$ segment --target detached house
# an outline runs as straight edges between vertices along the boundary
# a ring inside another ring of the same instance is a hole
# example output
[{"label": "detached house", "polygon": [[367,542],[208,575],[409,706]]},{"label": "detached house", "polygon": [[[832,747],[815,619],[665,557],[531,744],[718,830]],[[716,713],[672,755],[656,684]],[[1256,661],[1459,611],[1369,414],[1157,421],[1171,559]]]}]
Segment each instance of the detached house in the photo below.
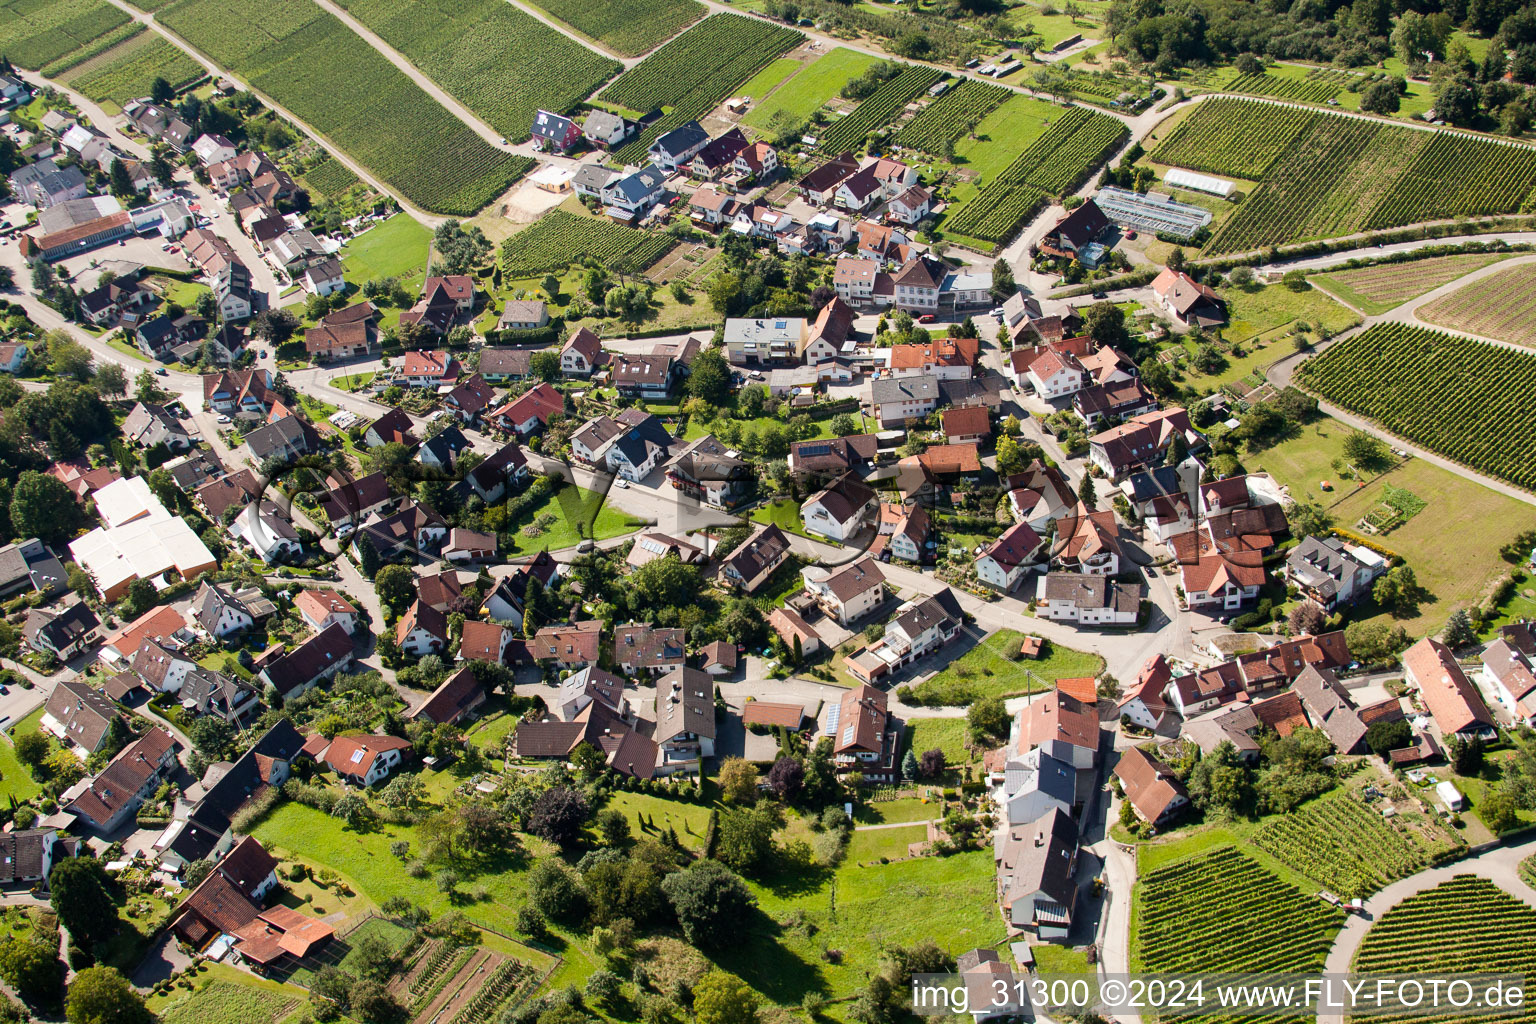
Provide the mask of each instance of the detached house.
[{"label": "detached house", "polygon": [[423,350],[404,353],[401,369],[401,380],[408,387],[439,387],[456,379],[459,371],[459,365],[446,350]]},{"label": "detached house", "polygon": [[899,777],[898,755],[902,725],[888,712],[888,694],[867,684],[861,685],[845,693],[837,705],[829,705],[823,730],[833,738],[833,763],[839,775],[859,774],[867,785],[894,782]]},{"label": "detached house", "polygon": [[601,342],[597,335],[583,326],[568,338],[560,353],[562,374],[566,376],[589,376],[594,372],[601,354]]},{"label": "detached house", "polygon": [[953,591],[946,587],[934,595],[902,605],[881,639],[845,658],[845,664],[852,675],[867,684],[873,684],[951,641],[964,624],[964,614]]},{"label": "detached house", "polygon": [[[282,654],[262,666],[257,678],[262,686],[272,685],[286,700],[305,692],[344,669],[353,661],[353,640],[344,615],[330,615],[330,624],[292,650]],[[304,613],[306,620],[319,612],[315,607]]]},{"label": "detached house", "polygon": [[1213,289],[1196,281],[1186,273],[1165,268],[1152,283],[1154,296],[1167,314],[1183,323],[1193,326],[1211,327],[1218,326],[1227,320],[1225,303]]},{"label": "detached house", "polygon": [[1482,698],[1449,649],[1437,640],[1425,637],[1401,655],[1406,682],[1417,691],[1446,741],[1454,737],[1491,739],[1496,733],[1495,722]]},{"label": "detached house", "polygon": [[709,675],[698,669],[678,667],[657,680],[655,704],[656,725],[653,737],[658,749],[657,775],[668,775],[680,772],[698,773],[703,759],[714,756],[717,731],[713,698],[714,683]]},{"label": "detached house", "polygon": [[789,554],[789,542],[778,525],[770,525],[761,529],[727,556],[722,564],[721,575],[726,582],[751,594],[768,579]]},{"label": "detached house", "polygon": [[1078,848],[1078,829],[1070,814],[1054,808],[1045,815],[1029,824],[1015,826],[999,837],[1001,842],[997,855],[999,899],[1008,922],[1013,928],[1033,930],[1041,941],[1067,942],[1070,935],[1077,896],[1075,873]]},{"label": "detached house", "polygon": [[1133,625],[1138,620],[1141,596],[1140,584],[1124,584],[1112,581],[1105,576],[1072,572],[1060,572],[1043,575],[1037,585],[1037,614],[1043,618],[1086,625]]},{"label": "detached house", "polygon": [[1045,542],[1027,522],[1019,522],[1006,531],[976,558],[974,564],[979,580],[1006,593],[1016,589],[1026,573],[1040,566],[1045,560]]},{"label": "detached house", "polygon": [[428,277],[424,283],[422,295],[412,307],[400,316],[401,322],[418,324],[442,336],[460,318],[472,313],[476,294],[474,279],[468,275]]},{"label": "detached house", "polygon": [[879,607],[886,595],[884,574],[873,559],[866,557],[860,561],[831,572],[819,567],[809,567],[801,571],[806,591],[827,614],[846,627]]},{"label": "detached house", "polygon": [[714,180],[722,176],[731,169],[736,159],[749,145],[740,128],[734,128],[725,134],[711,141],[696,154],[687,165],[689,175],[697,179]]},{"label": "detached house", "polygon": [[91,642],[101,622],[87,604],[81,602],[69,606],[56,613],[35,608],[28,612],[22,631],[26,644],[35,651],[51,655],[60,661],[67,661],[82,651]]},{"label": "detached house", "polygon": [[430,654],[439,654],[446,650],[449,642],[449,631],[446,615],[419,600],[414,603],[401,618],[396,628],[396,641],[401,651],[412,656],[420,657]]},{"label": "detached house", "polygon": [[561,153],[565,153],[575,146],[582,136],[581,130],[572,119],[540,109],[535,114],[531,128],[533,147],[538,152],[549,150]]},{"label": "detached house", "polygon": [[877,500],[874,491],[856,477],[844,476],[830,486],[809,498],[801,508],[802,521],[806,530],[839,543],[845,542],[862,528],[876,510]]},{"label": "detached house", "polygon": [[644,672],[654,674],[682,668],[686,658],[684,631],[676,628],[662,628],[640,623],[615,625],[611,661],[628,677]]},{"label": "detached house", "polygon": [[323,760],[344,780],[368,787],[388,777],[392,770],[400,765],[411,748],[411,742],[401,737],[390,736],[366,735],[362,736],[336,736],[326,747]]}]

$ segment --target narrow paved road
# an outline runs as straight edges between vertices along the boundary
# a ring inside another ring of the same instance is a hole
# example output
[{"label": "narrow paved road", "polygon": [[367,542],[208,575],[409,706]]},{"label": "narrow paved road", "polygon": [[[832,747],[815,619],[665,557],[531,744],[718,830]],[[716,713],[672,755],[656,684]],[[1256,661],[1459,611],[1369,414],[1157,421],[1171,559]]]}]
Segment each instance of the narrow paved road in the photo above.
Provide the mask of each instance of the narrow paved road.
[{"label": "narrow paved road", "polygon": [[604,56],[620,62],[625,70],[642,60],[650,53],[670,40],[665,40],[650,51],[635,57],[628,57],[618,53],[596,40],[587,37],[563,22],[549,15],[539,8],[522,0],[507,0],[515,8],[588,49],[594,50]]}]

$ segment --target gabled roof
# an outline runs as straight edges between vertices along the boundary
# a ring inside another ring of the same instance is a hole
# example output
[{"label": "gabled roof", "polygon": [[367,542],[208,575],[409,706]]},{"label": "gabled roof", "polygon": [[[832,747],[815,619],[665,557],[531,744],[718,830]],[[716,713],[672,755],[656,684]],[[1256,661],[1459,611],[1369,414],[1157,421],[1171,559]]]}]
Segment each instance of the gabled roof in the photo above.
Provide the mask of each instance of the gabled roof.
[{"label": "gabled roof", "polygon": [[656,728],[653,739],[660,745],[686,732],[713,740],[716,735],[715,711],[713,700],[714,680],[701,670],[690,668],[677,668],[660,677],[656,685]]},{"label": "gabled roof", "polygon": [[403,738],[385,735],[364,735],[360,736],[337,736],[330,741],[324,756],[325,762],[339,774],[358,779],[365,778],[380,755],[392,750],[410,750],[411,742]]},{"label": "gabled roof", "polygon": [[449,639],[449,630],[446,614],[419,599],[410,606],[398,623],[396,629],[396,642],[403,645],[409,636],[418,629],[446,645]]},{"label": "gabled roof", "polygon": [[1094,707],[1064,693],[1058,689],[1034,699],[1019,712],[1017,755],[1023,755],[1033,748],[1054,740],[1098,752],[1100,733],[1098,715]]},{"label": "gabled roof", "polygon": [[841,699],[833,738],[834,754],[865,752],[877,753],[883,751],[885,734],[890,726],[887,694],[866,683],[845,692]]},{"label": "gabled roof", "polygon": [[1177,802],[1188,800],[1188,793],[1167,765],[1139,748],[1132,747],[1122,752],[1114,771],[1115,776],[1120,779],[1127,799],[1144,820],[1155,822],[1163,818]]},{"label": "gabled roof", "polygon": [[350,657],[353,645],[351,637],[341,623],[333,623],[322,631],[263,667],[263,675],[284,695],[295,689],[305,686],[343,659]]},{"label": "gabled roof", "polygon": [[[454,722],[485,698],[485,689],[467,665],[445,679],[422,704],[406,717],[413,720],[423,718],[438,724]],[[466,636],[471,625],[482,626],[487,624],[472,622],[465,622]]]},{"label": "gabled roof", "polygon": [[850,474],[845,474],[826,488],[808,498],[801,507],[803,517],[806,509],[813,505],[818,505],[827,511],[839,524],[846,524],[858,514],[862,513],[875,497],[875,492],[860,480]]},{"label": "gabled roof", "polygon": [[1424,638],[1408,649],[1402,656],[1403,667],[1420,689],[1420,695],[1444,736],[1481,728],[1492,728],[1495,723],[1485,703],[1448,648],[1434,638]]},{"label": "gabled roof", "polygon": [[984,557],[990,557],[1005,569],[1011,569],[1032,563],[1039,551],[1043,541],[1028,523],[1020,522],[1011,527],[989,546],[984,553]]}]

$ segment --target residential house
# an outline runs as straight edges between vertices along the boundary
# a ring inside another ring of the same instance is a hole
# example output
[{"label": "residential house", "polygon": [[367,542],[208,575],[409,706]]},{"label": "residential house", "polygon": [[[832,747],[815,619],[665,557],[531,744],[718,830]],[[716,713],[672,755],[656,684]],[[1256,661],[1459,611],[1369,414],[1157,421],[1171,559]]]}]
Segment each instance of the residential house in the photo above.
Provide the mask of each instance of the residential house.
[{"label": "residential house", "polygon": [[246,543],[268,565],[289,561],[302,555],[302,543],[290,519],[270,501],[256,500],[247,505],[230,525],[230,534]]},{"label": "residential house", "polygon": [[833,571],[816,566],[808,567],[801,571],[806,593],[812,597],[825,613],[846,627],[878,608],[886,598],[885,578],[874,559],[866,557],[856,562]]},{"label": "residential house", "polygon": [[655,167],[645,167],[632,173],[616,178],[602,189],[601,200],[609,216],[621,220],[631,220],[647,211],[665,195],[665,180],[668,172]]},{"label": "residential house", "polygon": [[253,418],[265,418],[271,410],[271,405],[276,396],[271,390],[272,379],[269,371],[262,369],[228,370],[202,376],[205,405],[213,411],[234,417]]},{"label": "residential house", "polygon": [[494,664],[505,664],[507,650],[514,638],[512,631],[498,624],[481,622],[476,620],[466,620],[463,624],[457,656],[458,660],[483,662]]},{"label": "residential house", "polygon": [[934,196],[928,190],[919,186],[912,186],[891,199],[887,206],[886,215],[889,220],[908,226],[916,225],[926,218],[932,210]]},{"label": "residential house", "polygon": [[636,127],[636,123],[619,115],[603,110],[594,110],[588,114],[583,126],[583,135],[591,142],[606,149],[611,149],[623,144],[633,134]]},{"label": "residential house", "polygon": [[1069,938],[1077,900],[1076,863],[1078,848],[1078,829],[1071,815],[1058,809],[1053,809],[1037,820],[1010,828],[1001,840],[997,854],[998,894],[1005,918],[1014,929],[1033,930],[1041,941],[1065,942]]},{"label": "residential house", "polygon": [[1155,731],[1163,728],[1170,718],[1173,711],[1164,695],[1172,678],[1172,671],[1165,657],[1161,654],[1150,657],[1140,671],[1135,681],[1123,695],[1117,709],[1122,723],[1128,722],[1140,728]]},{"label": "residential house", "polygon": [[[586,744],[601,752],[607,765],[621,775],[648,780],[657,774],[660,755],[657,743],[637,729],[634,719],[616,705],[625,705],[621,697],[598,695],[608,693],[604,685],[583,679],[584,672],[567,678],[560,690],[564,696],[571,684],[578,684],[580,698],[562,705],[562,712],[571,712],[564,718],[520,723],[513,735],[512,750],[517,757],[568,760],[579,745]],[[617,693],[622,694],[622,682],[618,682]]]},{"label": "residential house", "polygon": [[772,175],[780,166],[776,151],[769,143],[759,141],[745,146],[736,154],[732,166],[733,173],[745,180],[759,180]]},{"label": "residential house", "polygon": [[192,151],[205,168],[215,164],[234,159],[238,151],[235,143],[223,135],[204,133],[192,145]]},{"label": "residential house", "polygon": [[1065,571],[1113,576],[1119,573],[1121,551],[1118,539],[1118,528],[1113,510],[1089,511],[1081,503],[1074,511],[1057,522],[1055,539],[1051,553],[1051,564]]},{"label": "residential house", "polygon": [[806,530],[838,543],[846,542],[863,527],[875,512],[878,504],[875,492],[860,480],[852,475],[845,475],[823,490],[812,496],[801,506],[801,519]]},{"label": "residential house", "polygon": [[457,379],[460,364],[445,350],[421,350],[406,352],[403,357],[400,374],[401,382],[410,387],[420,388],[427,387],[436,389]]},{"label": "residential house", "polygon": [[1113,225],[1093,199],[1088,199],[1056,223],[1041,239],[1041,248],[1060,254],[1077,257],[1090,245],[1098,241]]},{"label": "residential house", "polygon": [[[899,309],[917,313],[935,312],[938,308],[939,293],[948,269],[944,264],[926,255],[920,255],[910,259],[891,275],[892,292],[889,302]],[[882,298],[877,284],[875,300],[879,305]]]},{"label": "residential house", "polygon": [[838,704],[828,705],[822,731],[833,739],[833,764],[839,775],[859,774],[866,784],[891,783],[899,778],[898,759],[902,726],[888,711],[888,694],[866,683],[845,692]]},{"label": "residential house", "polygon": [[1187,791],[1168,766],[1156,757],[1136,747],[1131,747],[1122,752],[1113,772],[1121,783],[1125,799],[1140,819],[1155,827],[1165,826],[1187,811],[1191,804]]},{"label": "residential house", "polygon": [[615,624],[612,651],[612,664],[616,666],[627,676],[635,676],[644,671],[653,675],[683,667],[686,655],[684,630],[674,628],[663,628],[641,623]]},{"label": "residential house", "polygon": [[562,375],[567,376],[590,376],[597,366],[602,353],[601,342],[597,335],[583,326],[574,332],[566,341],[560,352]]},{"label": "residential house", "polygon": [[875,289],[877,278],[882,277],[879,261],[873,259],[839,256],[834,265],[833,285],[838,297],[849,303],[868,304],[876,302]]},{"label": "residential house", "polygon": [[1402,655],[1405,683],[1416,689],[1433,718],[1443,738],[1448,741],[1454,737],[1492,739],[1496,733],[1496,724],[1483,699],[1450,650],[1438,640],[1426,637],[1413,645]]},{"label": "residential house", "polygon": [[531,376],[531,357],[533,352],[527,349],[488,347],[482,349],[478,371],[490,383],[500,383],[526,379]]},{"label": "residential house", "polygon": [[457,426],[450,426],[430,437],[422,444],[416,455],[416,460],[426,466],[446,471],[451,470],[457,462],[460,454],[467,451],[472,451],[472,446],[468,439]]},{"label": "residential house", "polygon": [[768,619],[769,625],[782,640],[787,648],[792,651],[796,649],[797,643],[802,655],[810,655],[820,650],[822,645],[819,636],[797,611],[787,606],[771,610]]},{"label": "residential house", "polygon": [[443,556],[447,561],[457,564],[470,564],[488,562],[494,559],[497,553],[497,539],[495,534],[478,532],[460,528],[455,528],[450,532],[448,544],[443,548]]},{"label": "residential house", "polygon": [[689,176],[696,179],[713,181],[731,171],[738,156],[749,147],[748,141],[739,128],[735,128],[712,140],[695,154],[686,166]]},{"label": "residential house", "polygon": [[157,445],[163,445],[173,452],[188,450],[192,445],[192,439],[178,418],[162,406],[137,402],[123,423],[122,430],[125,439],[142,448],[151,448]]},{"label": "residential house", "polygon": [[299,276],[300,284],[307,293],[323,297],[329,296],[336,292],[344,290],[346,286],[341,262],[332,256],[310,263]]},{"label": "residential house", "polygon": [[601,620],[582,620],[569,623],[547,626],[539,630],[527,644],[529,655],[535,662],[548,661],[563,669],[581,668],[599,661],[602,626]]},{"label": "residential house", "polygon": [[263,687],[270,685],[286,700],[306,692],[322,681],[345,669],[353,661],[353,644],[351,631],[339,615],[333,621],[298,646],[266,662],[256,677]]},{"label": "residential house", "polygon": [[246,603],[219,584],[209,580],[204,580],[193,597],[189,613],[191,619],[206,636],[218,640],[251,628],[256,620]]},{"label": "residential house", "polygon": [[676,490],[689,497],[715,508],[728,509],[742,501],[753,488],[756,474],[752,466],[740,458],[711,435],[706,435],[689,445],[667,466],[667,479]]},{"label": "residential house", "polygon": [[1140,415],[1089,438],[1089,460],[1112,480],[1117,481],[1134,471],[1162,460],[1174,436],[1182,436],[1189,451],[1204,446],[1204,438],[1191,424],[1186,410],[1174,407]]},{"label": "residential house", "polygon": [[1283,571],[1285,578],[1296,586],[1301,593],[1328,611],[1354,603],[1369,593],[1375,580],[1387,571],[1387,563],[1381,555],[1361,545],[1351,545],[1334,536],[1320,537],[1303,537],[1287,555]]},{"label": "residential house", "polygon": [[941,416],[941,424],[947,443],[952,444],[974,443],[981,444],[990,439],[992,432],[989,412],[985,406],[970,406],[970,407],[946,409]]},{"label": "residential house", "polygon": [[807,321],[803,318],[728,318],[725,323],[724,338],[725,355],[728,361],[735,365],[795,362],[807,336]]},{"label": "residential house", "polygon": [[42,210],[70,201],[84,199],[90,194],[87,180],[79,167],[71,165],[60,167],[52,159],[40,161],[20,167],[9,175],[12,195],[23,202]]},{"label": "residential house", "polygon": [[925,507],[915,502],[883,502],[880,506],[877,518],[877,536],[868,553],[887,561],[894,559],[915,563],[924,563],[931,560],[931,549],[936,545],[931,539],[931,522]]},{"label": "residential house", "polygon": [[306,588],[298,593],[293,600],[293,607],[307,627],[316,633],[321,633],[334,624],[339,625],[348,636],[356,632],[359,610],[338,592],[333,590]]},{"label": "residential house", "polygon": [[185,673],[178,691],[179,704],[186,713],[198,716],[208,716],[236,725],[260,704],[261,693],[253,686],[237,678],[195,665]]},{"label": "residential house", "polygon": [[789,542],[778,525],[767,525],[746,540],[724,559],[721,570],[722,578],[731,585],[752,594],[769,578],[790,553]]},{"label": "residential house", "polygon": [[714,683],[710,676],[698,669],[683,667],[672,670],[659,678],[656,685],[655,712],[656,725],[653,736],[658,749],[657,774],[668,775],[680,772],[697,773],[703,759],[714,757],[717,731],[715,707],[713,700]]},{"label": "residential house", "polygon": [[675,557],[684,564],[701,565],[706,559],[703,548],[659,532],[638,534],[625,563],[632,569],[636,569],[658,558]]},{"label": "residential house", "polygon": [[1019,522],[1007,530],[975,559],[974,565],[979,580],[1006,593],[1014,591],[1028,572],[1041,566],[1045,560],[1046,541],[1026,522]]},{"label": "residential house", "polygon": [[546,326],[549,322],[548,306],[544,301],[525,299],[513,299],[506,302],[497,322],[497,330],[535,330]]},{"label": "residential house", "polygon": [[[1292,690],[1301,700],[1311,724],[1328,735],[1338,753],[1346,755],[1367,753],[1365,738],[1369,727],[1363,719],[1357,706],[1332,670],[1309,665],[1295,679]],[[1536,678],[1526,674],[1531,680],[1530,688],[1536,691]]]},{"label": "residential house", "polygon": [[659,136],[648,149],[652,162],[668,173],[678,171],[711,142],[710,137],[697,121],[689,121]]},{"label": "residential house", "polygon": [[666,399],[671,392],[676,368],[670,358],[651,355],[634,355],[616,354],[612,359],[612,383],[621,397],[660,400]]},{"label": "residential house", "polygon": [[390,515],[379,515],[364,522],[353,536],[350,548],[354,557],[359,557],[360,543],[371,544],[383,562],[414,560],[418,553],[435,551],[447,537],[449,527],[435,511],[419,502],[409,502]]},{"label": "residential house", "polygon": [[412,448],[420,442],[412,432],[414,427],[408,414],[398,407],[392,409],[369,425],[363,436],[363,443],[371,449],[387,443],[399,443]]},{"label": "residential house", "polygon": [[819,205],[828,205],[833,202],[842,183],[858,171],[858,161],[851,152],[845,152],[819,166],[799,181],[798,187],[802,194],[809,202]]},{"label": "residential house", "polygon": [[74,815],[78,821],[105,835],[115,832],[159,786],[163,777],[175,762],[175,741],[168,731],[155,727],[121,750],[96,777],[77,784],[62,794],[60,801],[63,810]]},{"label": "residential house", "polygon": [[99,284],[94,289],[79,296],[80,312],[89,322],[99,327],[109,327],[114,325],[126,314],[135,313],[153,305],[157,300],[153,292],[141,283],[141,274],[137,272],[115,277]]},{"label": "residential house", "polygon": [[1133,625],[1138,621],[1142,590],[1140,584],[1128,584],[1111,581],[1106,576],[1073,572],[1053,572],[1042,576],[1037,585],[1037,615],[1056,621],[1074,622],[1080,625],[1105,625],[1124,626]]},{"label": "residential house", "polygon": [[980,341],[972,338],[938,337],[927,342],[896,345],[890,348],[888,375],[893,376],[927,375],[939,381],[968,379],[974,374],[980,351]]},{"label": "residential house", "polygon": [[468,316],[473,310],[476,293],[473,277],[466,275],[431,276],[425,280],[421,296],[413,306],[401,315],[401,323],[413,323],[427,328],[439,335],[444,335],[460,318]]},{"label": "residential house", "polygon": [[319,437],[314,428],[306,421],[297,416],[287,416],[251,430],[244,435],[245,446],[254,462],[260,466],[270,460],[290,462],[302,456],[317,453],[320,449]]},{"label": "residential house", "polygon": [[324,753],[324,762],[345,781],[369,787],[388,777],[392,770],[400,765],[411,748],[411,742],[401,737],[382,735],[351,736],[340,735],[331,740]]},{"label": "residential house", "polygon": [[77,678],[60,681],[54,688],[44,705],[44,714],[38,724],[40,730],[56,737],[68,748],[76,752],[83,760],[102,748],[110,737],[114,723],[122,722],[122,716],[117,707],[104,693]]},{"label": "residential house", "polygon": [[8,598],[24,592],[41,591],[45,597],[51,598],[64,591],[67,581],[63,565],[47,546],[35,537],[0,546],[0,598]]},{"label": "residential house", "polygon": [[1071,695],[1059,685],[1056,689],[1032,699],[1015,718],[1009,744],[1010,757],[1021,757],[1034,748],[1054,740],[1050,753],[1081,771],[1091,770],[1096,763],[1100,740],[1099,716],[1095,704]]},{"label": "residential house", "polygon": [[1138,378],[1106,384],[1093,384],[1072,394],[1072,410],[1087,426],[1095,427],[1109,419],[1122,420],[1129,419],[1157,410],[1157,401]]},{"label": "residential house", "polygon": [[353,527],[370,516],[385,511],[394,501],[387,478],[381,471],[353,480],[336,473],[328,474],[324,482],[332,489],[317,497],[316,504],[333,530],[342,531],[346,528]]},{"label": "residential house", "polygon": [[547,551],[542,550],[529,561],[516,567],[514,572],[498,579],[493,589],[485,598],[480,611],[494,621],[506,623],[520,630],[523,622],[522,613],[528,582],[536,578],[542,586],[546,587],[559,575],[559,565],[549,555]]},{"label": "residential house", "polygon": [[[437,724],[453,724],[474,713],[488,698],[487,691],[467,665],[449,676],[414,710],[407,715],[408,720],[423,720]],[[486,624],[465,622],[466,628],[470,625],[482,626]],[[487,660],[499,660],[499,652],[496,658]]]},{"label": "residential house", "polygon": [[898,609],[882,638],[845,658],[845,664],[853,676],[864,683],[873,684],[936,650],[951,641],[964,624],[964,614],[953,591],[946,587],[936,594],[907,602]]},{"label": "residential house", "polygon": [[1153,296],[1167,314],[1181,322],[1192,326],[1215,327],[1225,322],[1227,318],[1225,302],[1211,287],[1195,281],[1188,273],[1165,268],[1152,283]]},{"label": "residential house", "polygon": [[461,380],[443,399],[445,407],[462,422],[471,425],[477,423],[483,413],[490,408],[495,397],[495,390],[477,373]]},{"label": "residential house", "polygon": [[846,472],[857,472],[873,467],[878,455],[878,439],[873,433],[820,440],[792,442],[787,463],[791,472],[800,475],[815,475],[830,479],[840,476]]},{"label": "residential house", "polygon": [[241,469],[204,484],[195,490],[195,499],[211,517],[222,522],[225,513],[229,508],[242,507],[262,493],[263,485],[249,469]]},{"label": "residential house", "polygon": [[540,152],[547,150],[565,154],[578,143],[582,136],[581,130],[572,119],[540,109],[536,112],[531,127],[531,133],[534,150]]},{"label": "residential house", "polygon": [[870,383],[869,410],[883,429],[905,426],[912,420],[924,417],[938,408],[939,398],[938,379],[928,375],[914,375],[891,378],[877,378]]},{"label": "residential house", "polygon": [[450,640],[448,623],[446,615],[417,599],[401,618],[396,627],[396,641],[402,652],[415,657],[443,653],[447,648]]},{"label": "residential house", "polygon": [[500,500],[508,491],[509,487],[524,480],[528,474],[527,458],[522,449],[514,442],[510,442],[474,467],[454,489],[455,493],[464,496],[472,494],[488,503]]}]

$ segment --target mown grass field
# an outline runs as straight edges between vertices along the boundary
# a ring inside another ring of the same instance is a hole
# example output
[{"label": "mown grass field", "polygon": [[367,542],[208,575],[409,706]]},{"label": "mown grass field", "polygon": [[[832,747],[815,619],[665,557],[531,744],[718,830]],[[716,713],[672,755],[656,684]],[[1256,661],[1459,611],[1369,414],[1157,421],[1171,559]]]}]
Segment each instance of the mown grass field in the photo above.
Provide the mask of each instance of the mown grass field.
[{"label": "mown grass field", "polygon": [[1103,668],[1104,662],[1098,655],[1077,651],[1047,640],[1044,655],[1037,659],[1020,659],[1018,655],[1025,633],[1005,628],[987,635],[935,675],[912,688],[912,700],[947,705],[967,705],[984,697],[1007,697],[1053,688],[1057,679],[1094,676]]},{"label": "mown grass field", "polygon": [[1536,347],[1536,263],[1525,263],[1498,271],[1464,286],[1417,309],[1416,316],[1427,323],[1527,347]]},{"label": "mown grass field", "polygon": [[1488,253],[1444,256],[1407,262],[1318,273],[1308,277],[1313,285],[1332,294],[1367,315],[1378,315],[1492,263],[1509,258],[1508,254]]},{"label": "mown grass field", "polygon": [[963,764],[972,758],[967,746],[970,731],[964,718],[931,718],[913,717],[907,721],[906,747],[919,757],[926,751],[937,748],[944,752],[946,763],[952,765]]},{"label": "mown grass field", "polygon": [[[1476,602],[1491,579],[1507,567],[1498,550],[1522,530],[1536,528],[1536,509],[1420,459],[1412,459],[1362,488],[1341,479],[1331,462],[1343,458],[1343,442],[1352,429],[1325,416],[1303,427],[1296,436],[1264,450],[1243,455],[1243,465],[1251,472],[1268,472],[1287,488],[1293,500],[1317,502],[1329,508],[1339,526],[1349,528],[1381,502],[1383,482],[1408,490],[1429,503],[1428,510],[1377,541],[1404,556],[1414,569],[1420,583],[1434,595],[1414,617],[1395,621],[1415,636],[1438,630],[1454,607]],[[1331,481],[1335,490],[1325,493],[1319,486],[1322,481]]]},{"label": "mown grass field", "polygon": [[[470,215],[485,206],[532,166],[530,159],[497,150],[419,88],[406,75],[340,21],[306,0],[177,0],[156,18],[211,58],[247,80],[348,153],[417,206],[446,215]],[[463,53],[484,54],[494,50],[470,46],[458,38]]]},{"label": "mown grass field", "polygon": [[802,62],[793,58],[786,57],[775,60],[742,86],[740,90],[741,95],[748,97],[755,103],[759,103],[784,81],[803,66]]},{"label": "mown grass field", "polygon": [[758,97],[758,104],[743,118],[745,125],[766,130],[781,112],[795,122],[803,122],[829,100],[837,96],[843,86],[863,73],[877,58],[841,47],[829,52],[803,67],[765,99]]},{"label": "mown grass field", "polygon": [[345,278],[349,283],[360,285],[367,281],[393,277],[399,279],[408,292],[415,294],[424,279],[432,236],[428,230],[408,214],[401,213],[375,225],[346,244],[340,253]]},{"label": "mown grass field", "polygon": [[[600,540],[620,536],[635,531],[645,524],[605,502],[599,493],[567,485],[541,506],[527,511],[511,526],[514,555],[530,554],[542,550],[559,550],[577,545],[584,539]],[[555,518],[534,537],[525,533],[523,529],[545,515]]]},{"label": "mown grass field", "polygon": [[[621,69],[617,61],[600,55],[502,0],[343,0],[348,12],[384,39],[453,96],[512,141],[527,139],[537,109],[566,113]],[[571,6],[599,12],[605,8],[574,0]]]}]

